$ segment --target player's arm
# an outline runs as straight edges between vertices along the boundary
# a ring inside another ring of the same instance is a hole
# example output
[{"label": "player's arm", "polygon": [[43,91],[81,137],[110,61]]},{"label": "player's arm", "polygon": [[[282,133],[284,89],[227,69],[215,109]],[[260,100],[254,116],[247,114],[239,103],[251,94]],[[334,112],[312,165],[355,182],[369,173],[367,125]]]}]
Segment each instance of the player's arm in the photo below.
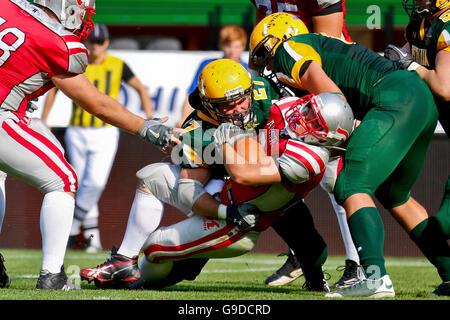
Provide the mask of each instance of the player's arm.
[{"label": "player's arm", "polygon": [[144,124],[144,119],[134,114],[128,110],[116,100],[101,92],[90,82],[84,74],[76,74],[72,75],[55,75],[52,80],[56,87],[65,93],[72,100],[88,112],[106,122],[112,125],[120,128],[131,133],[137,134]]},{"label": "player's arm", "polygon": [[151,99],[148,93],[146,88],[140,80],[135,76],[132,76],[127,82],[128,86],[129,85],[137,91],[140,97],[143,109],[148,119],[152,118],[153,112],[153,104]]},{"label": "player's arm", "polygon": [[281,176],[278,170],[276,162],[272,157],[265,154],[262,147],[256,139],[250,138],[244,138],[240,140],[233,146],[226,142],[223,146],[224,164],[227,171],[231,178],[236,182],[242,185],[254,185],[269,184],[281,182]]},{"label": "player's arm", "polygon": [[437,53],[435,64],[435,70],[430,70],[424,67],[420,66],[416,70],[421,77],[428,85],[433,93],[437,95],[446,101],[450,101],[450,51],[442,50]]},{"label": "player's arm", "polygon": [[41,117],[41,119],[44,123],[48,124],[47,123],[48,116],[54,103],[55,99],[58,89],[56,88],[51,88],[53,89],[49,90],[46,96],[46,99],[44,103],[43,110]]},{"label": "player's arm", "polygon": [[[254,206],[250,204],[244,203],[237,205],[227,205],[222,204],[212,196],[204,190],[202,186],[208,181],[211,175],[211,169],[203,168],[193,168],[191,169],[182,169],[179,181],[179,192],[187,192],[188,195],[193,194],[185,188],[194,188],[193,195],[196,199],[192,206],[192,210],[196,215],[204,216],[226,220],[237,225],[238,226],[245,229],[254,227],[258,219],[259,210]],[[197,198],[199,193],[202,194]]]},{"label": "player's arm", "polygon": [[331,80],[319,64],[315,60],[311,60],[304,63],[300,69],[298,77],[304,90],[305,90],[312,94],[318,94],[328,92],[341,92],[340,88]]}]

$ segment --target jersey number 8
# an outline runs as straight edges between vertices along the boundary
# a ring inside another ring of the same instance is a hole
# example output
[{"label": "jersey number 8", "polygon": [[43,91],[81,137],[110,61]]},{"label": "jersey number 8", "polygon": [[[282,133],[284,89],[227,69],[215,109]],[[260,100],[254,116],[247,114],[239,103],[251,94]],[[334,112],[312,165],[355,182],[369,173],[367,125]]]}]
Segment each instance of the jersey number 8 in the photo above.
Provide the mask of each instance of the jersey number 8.
[{"label": "jersey number 8", "polygon": [[[15,28],[6,28],[0,31],[0,53],[2,53],[0,56],[0,68],[10,57],[12,52],[16,51],[25,41],[25,33],[18,29],[14,27]],[[8,34],[12,34],[16,39],[13,43],[9,44],[3,40]],[[7,21],[0,16],[0,26],[4,24]]]}]

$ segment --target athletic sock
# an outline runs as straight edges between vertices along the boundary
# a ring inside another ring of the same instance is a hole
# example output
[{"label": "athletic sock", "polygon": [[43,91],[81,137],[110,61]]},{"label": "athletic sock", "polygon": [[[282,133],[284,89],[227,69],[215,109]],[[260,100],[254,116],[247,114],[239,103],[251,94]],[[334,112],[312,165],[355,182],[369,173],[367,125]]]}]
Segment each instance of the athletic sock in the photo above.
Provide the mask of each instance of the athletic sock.
[{"label": "athletic sock", "polygon": [[435,217],[430,217],[420,223],[413,229],[410,232],[410,237],[416,244],[425,256],[436,268],[443,281],[450,281],[450,248],[444,235]]},{"label": "athletic sock", "polygon": [[355,212],[348,220],[348,225],[355,245],[358,251],[361,265],[363,268],[367,278],[377,279],[387,274],[385,267],[385,261],[383,256],[384,234],[384,226],[378,211],[375,207],[364,207]]},{"label": "athletic sock", "polygon": [[52,273],[59,273],[63,264],[68,239],[71,227],[75,203],[74,198],[65,192],[51,192],[46,194],[45,194],[42,205],[40,215],[40,226],[42,238],[42,250],[43,254],[42,263],[42,269],[47,270]]},{"label": "athletic sock", "polygon": [[163,215],[164,209],[163,203],[154,196],[138,189],[137,189],[130,212],[126,230],[123,241],[118,251],[118,253],[128,257],[132,257],[139,254],[142,247],[149,236],[159,225]]},{"label": "athletic sock", "polygon": [[346,259],[351,260],[359,264],[359,258],[358,253],[354,244],[348,225],[345,209],[336,202],[335,198],[333,193],[328,193],[335,212],[336,214],[340,229],[344,244],[346,253]]},{"label": "athletic sock", "polygon": [[447,239],[450,239],[450,175],[446,183],[444,194],[439,211],[436,215],[436,218],[443,232]]}]

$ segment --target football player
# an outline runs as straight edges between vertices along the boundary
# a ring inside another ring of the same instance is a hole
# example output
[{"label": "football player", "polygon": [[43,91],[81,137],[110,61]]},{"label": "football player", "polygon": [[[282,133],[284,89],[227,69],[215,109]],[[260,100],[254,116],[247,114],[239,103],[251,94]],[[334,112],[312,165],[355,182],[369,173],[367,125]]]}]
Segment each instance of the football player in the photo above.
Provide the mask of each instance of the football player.
[{"label": "football player", "polygon": [[[263,75],[265,68],[282,82],[314,94],[325,92],[337,92],[347,99],[357,119],[362,121],[349,140],[343,168],[337,178],[335,190],[336,200],[346,208],[349,227],[367,278],[351,286],[326,294],[331,297],[355,296],[374,297],[394,297],[395,293],[391,280],[386,272],[382,249],[384,240],[384,228],[378,211],[372,198],[374,194],[384,207],[395,217],[428,259],[436,266],[443,281],[448,281],[450,277],[450,253],[448,244],[439,226],[434,219],[429,217],[425,209],[411,197],[411,189],[421,170],[438,117],[435,104],[430,90],[417,74],[403,70],[399,64],[385,59],[369,49],[357,44],[319,34],[302,34],[296,26],[294,16],[284,13],[276,13],[265,18],[254,28],[250,40],[250,65]],[[407,98],[403,92],[409,92]]]},{"label": "football player", "polygon": [[[266,16],[278,12],[287,12],[299,17],[309,30],[315,33],[325,33],[331,36],[340,37],[348,41],[352,41],[345,27],[345,1],[335,0],[281,0],[277,1],[251,0],[256,9],[256,21],[257,23]],[[321,184],[329,196],[338,221],[344,243],[346,255],[345,266],[342,277],[331,287],[336,288],[346,286],[359,280],[358,273],[359,258],[348,228],[346,217],[345,209],[341,206],[337,204],[333,194],[327,186],[325,182],[329,180],[335,181],[336,177],[337,169],[341,164],[341,157],[334,157],[333,161],[329,162],[326,174]],[[288,258],[283,266],[266,279],[266,284],[273,286],[285,285],[293,281],[297,278],[302,275],[300,264],[291,249],[289,251]],[[272,226],[283,239],[283,228],[288,228],[293,224],[299,224],[294,220],[299,216],[292,212],[282,216],[278,221],[274,222]]]},{"label": "football player", "polygon": [[[230,177],[220,191],[220,201],[214,200],[218,206],[219,218],[226,216],[226,205],[235,204],[253,204],[261,211],[255,226],[248,224],[237,225],[223,220],[194,216],[171,226],[158,229],[149,238],[143,248],[146,257],[141,264],[143,276],[139,284],[146,288],[159,288],[172,285],[182,280],[194,280],[208,258],[226,258],[238,256],[249,252],[255,244],[261,232],[268,228],[274,220],[288,208],[302,199],[321,182],[332,148],[341,146],[351,134],[354,124],[354,119],[350,106],[334,93],[324,93],[316,96],[306,96],[302,98],[288,97],[278,100],[271,108],[269,118],[263,132],[265,145],[261,146],[250,134],[229,123],[222,124],[213,133],[216,149],[223,157],[223,163]],[[327,257],[324,251],[321,256],[300,256],[305,276],[312,272],[318,272],[321,277],[322,286],[329,289],[320,269]],[[312,241],[297,231],[297,237]],[[294,226],[301,232],[299,226]]]},{"label": "football player", "polygon": [[40,96],[53,87],[57,87],[83,108],[108,123],[157,143],[171,139],[171,130],[164,130],[157,139],[148,130],[159,132],[162,121],[146,120],[133,114],[115,100],[98,91],[83,74],[88,62],[87,50],[80,41],[88,36],[93,26],[94,0],[35,0],[33,4],[25,0],[4,0],[0,14],[0,31],[2,35],[0,39],[0,146],[0,169],[32,185],[44,193],[44,197],[40,213],[40,225],[42,237],[42,268],[36,285],[37,289],[71,290],[76,288],[68,279],[63,268],[63,264],[66,247],[74,212],[74,195],[78,186],[76,173],[64,157],[64,150],[56,138],[39,118],[29,118],[26,113],[29,102]]},{"label": "football player", "polygon": [[346,40],[350,41],[351,39],[347,31],[345,23],[345,16],[346,12],[344,0],[279,0],[275,1],[259,0],[250,0],[254,5],[256,9],[256,24],[265,17],[273,13],[280,12],[285,12],[293,14],[300,18],[310,31],[316,33],[325,33],[332,36],[341,37]]},{"label": "football player", "polygon": [[[270,81],[263,78],[252,82],[246,70],[238,63],[229,59],[218,59],[207,65],[200,74],[198,88],[191,96],[191,105],[198,106],[183,126],[185,131],[179,138],[184,142],[171,154],[175,164],[161,163],[148,165],[136,173],[140,181],[131,210],[124,238],[119,250],[113,250],[109,260],[95,268],[82,269],[81,274],[82,279],[94,280],[97,286],[122,287],[136,280],[140,275],[137,265],[137,256],[146,240],[158,226],[163,213],[162,201],[175,207],[184,213],[190,215],[194,212],[198,215],[217,218],[219,206],[216,200],[207,193],[225,174],[223,163],[216,160],[213,135],[220,122],[231,122],[242,128],[263,128],[267,120],[272,101],[280,97],[277,88],[272,85]],[[303,201],[290,208],[302,216],[301,223],[295,231],[308,236],[308,247],[304,246],[301,237],[291,235],[288,244],[301,255],[320,257],[327,249],[326,244],[315,228],[310,214]],[[245,220],[253,219],[254,213],[245,211],[249,206],[242,208],[232,204],[227,207],[227,215],[224,219],[240,225]],[[323,273],[321,268],[314,268],[314,272],[305,275],[308,290],[324,290]],[[114,277],[110,276],[110,268],[114,268]],[[108,268],[108,272],[101,271]]]}]

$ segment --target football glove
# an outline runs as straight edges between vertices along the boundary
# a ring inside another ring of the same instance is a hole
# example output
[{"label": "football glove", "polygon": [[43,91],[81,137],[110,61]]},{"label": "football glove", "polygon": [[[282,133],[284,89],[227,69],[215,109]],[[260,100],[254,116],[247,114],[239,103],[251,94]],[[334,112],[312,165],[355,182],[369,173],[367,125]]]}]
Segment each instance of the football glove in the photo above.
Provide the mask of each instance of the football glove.
[{"label": "football glove", "polygon": [[409,71],[413,71],[417,69],[417,68],[421,65],[414,61],[414,60],[410,52],[402,48],[397,47],[391,44],[389,44],[385,49],[384,53],[384,57],[388,59],[389,60],[399,62],[403,67]]},{"label": "football glove", "polygon": [[153,144],[158,147],[164,151],[168,148],[170,144],[170,140],[173,130],[173,129],[164,125],[162,120],[154,118],[156,119],[149,119],[145,120],[143,125],[137,134],[145,140]]},{"label": "football glove", "polygon": [[223,123],[216,129],[213,135],[216,148],[219,148],[226,143],[233,145],[240,139],[244,137],[252,135],[253,131],[246,131],[231,123]]},{"label": "football glove", "polygon": [[258,208],[254,205],[249,203],[242,203],[238,205],[228,205],[226,209],[226,220],[236,225],[242,229],[249,229],[255,227],[259,217],[260,212]]}]

